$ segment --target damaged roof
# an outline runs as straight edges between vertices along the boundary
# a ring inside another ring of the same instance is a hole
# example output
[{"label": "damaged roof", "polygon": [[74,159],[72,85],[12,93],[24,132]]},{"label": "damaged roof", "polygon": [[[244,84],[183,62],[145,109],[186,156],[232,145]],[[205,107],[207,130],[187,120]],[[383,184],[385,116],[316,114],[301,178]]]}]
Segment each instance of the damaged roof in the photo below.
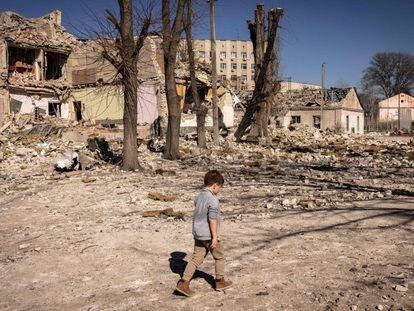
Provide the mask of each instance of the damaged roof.
[{"label": "damaged roof", "polygon": [[292,91],[285,93],[280,93],[277,95],[278,101],[280,104],[289,110],[314,109],[318,109],[323,105],[324,109],[333,109],[342,108],[343,104],[343,101],[348,95],[351,91],[355,92],[356,97],[357,99],[356,91],[354,87],[348,88],[332,88],[324,90],[319,89],[315,90],[308,89],[297,91]]},{"label": "damaged roof", "polygon": [[12,45],[14,44],[19,46],[26,47],[43,48],[55,51],[70,53],[73,46],[77,44],[77,39],[66,31],[64,27],[61,26],[61,13],[58,9],[48,14],[38,18],[27,18],[22,16],[17,13],[8,11],[0,13],[0,38]]}]

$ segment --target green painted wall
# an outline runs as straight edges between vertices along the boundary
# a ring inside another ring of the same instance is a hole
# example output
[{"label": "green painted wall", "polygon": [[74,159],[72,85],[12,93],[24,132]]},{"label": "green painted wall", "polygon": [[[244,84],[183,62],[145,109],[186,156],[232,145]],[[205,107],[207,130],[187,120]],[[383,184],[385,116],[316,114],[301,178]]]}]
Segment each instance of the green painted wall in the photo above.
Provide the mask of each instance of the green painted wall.
[{"label": "green painted wall", "polygon": [[[82,104],[82,116],[84,120],[88,120],[123,119],[123,95],[120,88],[112,87],[103,87],[101,88],[89,88],[72,91],[71,101],[80,101]],[[72,116],[74,112],[73,105],[70,104]]]}]

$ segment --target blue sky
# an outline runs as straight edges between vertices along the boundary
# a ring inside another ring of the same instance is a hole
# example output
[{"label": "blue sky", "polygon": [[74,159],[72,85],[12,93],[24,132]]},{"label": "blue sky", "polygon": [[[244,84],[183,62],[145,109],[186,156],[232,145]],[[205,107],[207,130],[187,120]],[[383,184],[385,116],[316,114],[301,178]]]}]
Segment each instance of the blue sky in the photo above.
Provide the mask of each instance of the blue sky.
[{"label": "blue sky", "polygon": [[[414,0],[267,0],[263,1],[241,0],[217,0],[216,5],[216,17],[217,39],[248,39],[246,19],[252,18],[255,6],[259,2],[265,3],[266,10],[272,7],[282,7],[285,11],[280,30],[282,49],[282,72],[284,77],[290,77],[294,80],[320,84],[321,76],[321,64],[326,61],[327,71],[327,85],[345,84],[359,86],[363,70],[368,66],[370,58],[377,52],[392,51],[408,52],[414,54]],[[57,8],[62,11],[63,23],[69,30],[75,32],[75,28],[81,28],[92,21],[88,8],[101,15],[106,8],[116,8],[117,0],[62,0],[58,1],[42,0],[0,0],[0,11],[11,10],[29,17],[37,17]],[[195,32],[198,37],[209,38],[207,14]],[[202,0],[201,4],[204,8],[204,12],[208,12],[206,2]]]}]

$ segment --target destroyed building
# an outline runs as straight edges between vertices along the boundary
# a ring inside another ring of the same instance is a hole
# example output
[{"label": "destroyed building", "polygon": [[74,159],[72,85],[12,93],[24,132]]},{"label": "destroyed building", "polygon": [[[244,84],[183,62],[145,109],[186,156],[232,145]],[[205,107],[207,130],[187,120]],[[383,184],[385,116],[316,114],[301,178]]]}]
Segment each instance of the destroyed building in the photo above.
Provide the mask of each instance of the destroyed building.
[{"label": "destroyed building", "polygon": [[[32,19],[23,17],[16,13],[10,12],[4,12],[0,14],[0,118],[7,114],[30,113],[38,116],[45,115],[54,116],[77,121],[88,120],[122,120],[123,108],[123,95],[120,87],[115,80],[115,69],[108,63],[103,61],[100,56],[99,45],[94,40],[84,41],[78,40],[61,26],[61,12],[57,10],[42,17]],[[160,75],[152,58],[155,48],[152,39],[148,38],[140,56],[142,69],[139,79],[146,82],[141,84],[138,91],[140,100],[138,110],[139,122],[152,122],[151,117],[158,117],[157,96],[159,89],[159,83],[157,79]]]},{"label": "destroyed building", "polygon": [[[124,96],[121,84],[115,68],[107,61],[101,57],[103,44],[102,40],[106,40],[110,46],[109,39],[86,40],[83,47],[73,52],[73,56],[69,60],[69,66],[71,74],[69,81],[72,87],[69,99],[72,108],[71,113],[71,119],[78,121],[91,121],[95,123],[118,124],[122,124],[123,112]],[[153,37],[147,37],[140,52],[138,63],[138,79],[140,82],[137,92],[138,94],[137,119],[138,124],[148,124],[153,122],[158,116],[158,111],[162,110],[163,102],[162,77],[156,43]]]},{"label": "destroyed building", "polygon": [[68,117],[68,107],[65,99],[70,86],[68,82],[68,72],[67,63],[73,47],[77,45],[77,40],[61,27],[61,11],[55,11],[38,19],[29,19],[12,12],[4,12],[0,14],[0,118],[9,113],[26,113],[45,114],[62,117]]},{"label": "destroyed building", "polygon": [[[79,40],[65,30],[61,23],[61,12],[57,10],[40,18],[26,18],[14,12],[4,12],[0,14],[0,119],[6,115],[21,114],[32,114],[36,116],[53,116],[79,122],[86,121],[93,123],[121,124],[123,116],[123,91],[115,68],[101,56],[104,44],[110,45],[111,39],[101,39]],[[165,92],[162,38],[154,35],[146,38],[140,53],[138,63],[138,78],[139,82],[137,115],[139,124],[150,124],[159,116],[167,117],[167,109]],[[177,92],[181,98],[182,111],[186,110],[183,104],[192,105],[188,60],[178,59],[176,69]],[[211,71],[208,65],[197,63],[196,76],[201,99],[211,103]],[[223,112],[229,125],[233,123],[232,101],[229,104],[229,96],[225,95],[220,101]]]},{"label": "destroyed building", "polygon": [[322,89],[322,86],[317,84],[313,84],[304,82],[293,81],[291,80],[293,79],[289,78],[288,79],[281,81],[280,82],[280,92],[283,93],[294,91],[314,90],[321,89]]},{"label": "destroyed building", "polygon": [[277,103],[274,114],[276,115],[278,124],[284,127],[288,127],[294,124],[303,124],[312,127],[328,130],[362,134],[364,131],[364,111],[360,103],[356,89],[352,88],[333,88],[326,90],[303,90],[277,94]]}]

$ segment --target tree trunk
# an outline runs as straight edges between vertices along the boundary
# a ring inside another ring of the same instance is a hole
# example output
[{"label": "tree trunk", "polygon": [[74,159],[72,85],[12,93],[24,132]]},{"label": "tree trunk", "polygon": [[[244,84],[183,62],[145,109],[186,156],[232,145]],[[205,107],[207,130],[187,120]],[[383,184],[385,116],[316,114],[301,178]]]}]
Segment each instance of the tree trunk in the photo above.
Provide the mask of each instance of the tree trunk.
[{"label": "tree trunk", "polygon": [[201,102],[198,92],[197,87],[196,76],[195,59],[193,47],[192,42],[192,15],[191,0],[187,0],[187,15],[185,31],[188,50],[191,87],[194,103],[195,104],[194,111],[196,112],[197,132],[197,144],[199,148],[207,148],[206,142],[205,123],[205,118],[207,114],[208,109]]},{"label": "tree trunk", "polygon": [[122,80],[121,80],[124,90],[124,112],[123,116],[124,128],[123,155],[123,164],[122,166],[124,170],[134,170],[138,168],[137,143],[137,58],[134,57],[135,43],[133,33],[132,0],[119,0],[120,10],[120,28],[121,40],[123,48],[124,57],[123,57]]},{"label": "tree trunk", "polygon": [[164,158],[172,160],[178,159],[180,157],[179,148],[179,137],[181,114],[180,99],[177,93],[175,78],[175,68],[179,42],[182,26],[185,0],[179,0],[177,4],[177,10],[172,29],[170,25],[170,5],[169,0],[162,0],[162,21],[163,43],[164,56],[165,82],[168,111],[168,121],[166,142],[166,146],[164,152]]},{"label": "tree trunk", "polygon": [[[263,62],[265,47],[265,12],[263,4],[258,4],[255,13],[255,27],[251,29],[255,32],[253,37],[257,40],[256,41],[254,52],[255,64],[255,83],[258,83],[257,79],[258,79],[260,70],[261,70]],[[259,137],[263,136],[263,124],[268,117],[267,116],[266,102],[264,100],[258,104],[259,108],[254,117],[255,121],[252,125],[249,134],[249,139],[256,139]]]},{"label": "tree trunk", "polygon": [[[237,141],[239,141],[246,132],[249,127],[255,131],[253,135],[263,136],[263,134],[267,134],[268,118],[268,114],[271,97],[275,91],[271,72],[274,55],[275,55],[273,50],[277,32],[280,17],[283,15],[283,10],[278,8],[270,10],[269,15],[270,15],[271,25],[269,25],[267,45],[263,60],[261,64],[255,64],[259,72],[255,72],[255,88],[251,99],[244,115],[235,134]],[[259,40],[258,38],[257,31],[254,30],[259,28],[254,26],[248,21],[251,34],[251,39],[256,38],[255,53],[261,47],[256,45]],[[257,14],[260,10],[261,4],[258,7]]]},{"label": "tree trunk", "polygon": [[122,169],[127,170],[135,170],[140,167],[138,162],[137,141],[137,102],[138,70],[137,65],[139,53],[147,36],[151,21],[149,17],[144,19],[141,30],[136,42],[134,38],[134,30],[133,9],[132,0],[118,0],[120,12],[120,17],[119,21],[111,11],[107,10],[107,18],[119,35],[115,40],[108,40],[107,37],[98,37],[96,42],[102,47],[101,56],[111,64],[115,68],[120,79],[124,95],[124,106],[123,123],[124,127],[123,154],[123,160]]},{"label": "tree trunk", "polygon": [[137,85],[138,87],[136,72],[134,74],[124,77],[122,82],[124,86],[124,112],[123,116],[124,130],[123,155],[123,170],[134,170],[139,168],[137,148]]},{"label": "tree trunk", "polygon": [[212,91],[213,125],[213,141],[214,145],[219,145],[219,119],[218,106],[217,83],[217,69],[216,46],[216,38],[215,25],[214,2],[216,0],[210,0],[210,34],[211,40],[210,38],[211,48],[211,63],[212,75],[211,73],[212,81]]},{"label": "tree trunk", "polygon": [[166,90],[166,92],[168,107],[168,121],[166,143],[166,147],[164,153],[164,158],[172,160],[178,159],[180,157],[179,148],[179,138],[180,126],[181,114],[180,99],[177,93],[175,77],[174,73],[175,65],[175,61],[167,60],[165,62]]}]

